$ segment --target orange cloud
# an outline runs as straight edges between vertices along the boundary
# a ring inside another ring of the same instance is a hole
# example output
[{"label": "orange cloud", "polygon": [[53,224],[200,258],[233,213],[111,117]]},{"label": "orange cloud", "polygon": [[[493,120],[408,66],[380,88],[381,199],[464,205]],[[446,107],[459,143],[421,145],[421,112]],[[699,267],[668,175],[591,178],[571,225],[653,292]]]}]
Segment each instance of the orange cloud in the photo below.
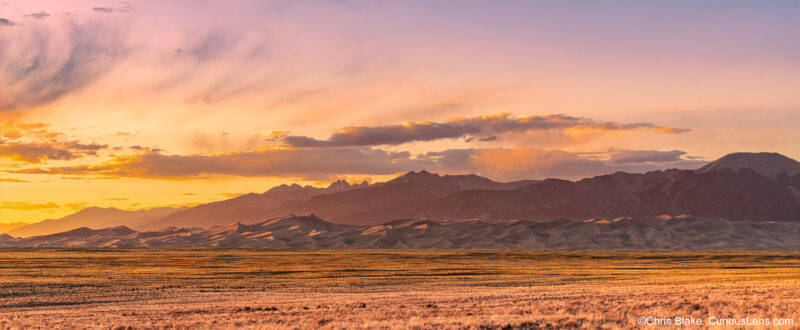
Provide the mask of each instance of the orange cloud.
[{"label": "orange cloud", "polygon": [[85,202],[72,202],[74,203],[69,203],[65,204],[65,207],[73,211],[76,211],[81,210],[87,207],[87,203]]},{"label": "orange cloud", "polygon": [[48,125],[43,123],[24,123],[4,122],[0,122],[0,139],[17,140],[26,137],[32,137],[38,139],[50,139],[64,134],[53,131],[47,129]]},{"label": "orange cloud", "polygon": [[30,182],[30,181],[13,178],[0,178],[0,182],[14,182],[21,183]]},{"label": "orange cloud", "polygon": [[150,153],[117,157],[109,161],[96,165],[65,166],[46,168],[31,168],[11,171],[15,173],[36,174],[84,175],[97,175],[113,177],[129,177],[175,179],[182,179],[202,177],[211,175],[264,176],[319,178],[326,179],[333,175],[348,174],[388,174],[400,172],[410,167],[418,168],[424,165],[414,160],[408,152],[390,152],[378,149],[362,148],[332,148],[319,150],[295,149],[281,149],[215,154],[173,155],[164,155],[157,153]]},{"label": "orange cloud", "polygon": [[47,203],[39,203],[17,202],[0,202],[0,209],[19,210],[27,211],[30,210],[56,209],[60,207],[59,205],[51,202]]}]

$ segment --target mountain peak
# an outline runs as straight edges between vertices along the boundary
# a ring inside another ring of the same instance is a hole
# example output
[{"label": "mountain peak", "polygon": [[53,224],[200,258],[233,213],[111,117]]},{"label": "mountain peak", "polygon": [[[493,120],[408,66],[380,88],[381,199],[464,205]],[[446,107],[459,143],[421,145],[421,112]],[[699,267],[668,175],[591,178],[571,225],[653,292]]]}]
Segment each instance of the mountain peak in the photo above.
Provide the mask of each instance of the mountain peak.
[{"label": "mountain peak", "polygon": [[726,169],[737,171],[747,168],[766,177],[774,180],[778,179],[780,175],[786,175],[790,178],[800,174],[800,162],[778,153],[763,152],[755,153],[740,152],[726,155],[719,159],[697,170],[702,173]]},{"label": "mountain peak", "polygon": [[356,188],[365,187],[369,185],[365,180],[361,183],[351,184],[345,180],[340,179],[330,184],[326,189],[329,191],[335,191],[333,192],[343,191]]},{"label": "mountain peak", "polygon": [[439,174],[431,173],[425,170],[421,170],[420,172],[410,171],[388,182],[402,183],[411,182],[429,181],[442,178]]},{"label": "mountain peak", "polygon": [[107,228],[111,231],[118,235],[126,235],[131,234],[137,232],[124,225],[120,225],[112,228]]},{"label": "mountain peak", "polygon": [[302,186],[296,183],[292,183],[291,185],[284,184],[277,186],[273,187],[266,192],[279,192],[296,191],[312,188],[314,187],[308,186]]}]

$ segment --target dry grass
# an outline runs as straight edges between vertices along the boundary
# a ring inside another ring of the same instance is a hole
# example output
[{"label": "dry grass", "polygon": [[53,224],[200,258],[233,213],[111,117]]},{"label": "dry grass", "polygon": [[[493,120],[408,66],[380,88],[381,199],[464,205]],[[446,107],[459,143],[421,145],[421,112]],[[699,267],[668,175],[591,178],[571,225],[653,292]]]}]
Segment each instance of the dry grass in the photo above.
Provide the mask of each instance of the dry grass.
[{"label": "dry grass", "polygon": [[638,316],[677,317],[791,318],[800,324],[800,253],[557,252],[545,251],[403,250],[358,251],[202,250],[162,250],[118,249],[104,250],[0,250],[0,328],[54,327],[59,328],[90,327],[180,328],[231,327],[272,328],[361,328],[548,328],[636,328]]}]

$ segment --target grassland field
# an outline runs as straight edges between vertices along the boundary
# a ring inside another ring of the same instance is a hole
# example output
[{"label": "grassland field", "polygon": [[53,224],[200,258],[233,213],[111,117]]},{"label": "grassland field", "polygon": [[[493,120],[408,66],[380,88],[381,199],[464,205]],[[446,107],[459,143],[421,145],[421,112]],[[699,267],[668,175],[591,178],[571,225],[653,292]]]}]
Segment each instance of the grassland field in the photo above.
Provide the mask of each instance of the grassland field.
[{"label": "grassland field", "polygon": [[732,325],[736,328],[800,328],[800,253],[738,252],[606,252],[439,250],[215,250],[95,249],[4,249],[0,251],[0,328],[300,328],[486,328],[640,328],[640,317],[662,320],[687,319],[702,320],[706,328],[710,319],[757,319],[782,320],[783,324]]}]

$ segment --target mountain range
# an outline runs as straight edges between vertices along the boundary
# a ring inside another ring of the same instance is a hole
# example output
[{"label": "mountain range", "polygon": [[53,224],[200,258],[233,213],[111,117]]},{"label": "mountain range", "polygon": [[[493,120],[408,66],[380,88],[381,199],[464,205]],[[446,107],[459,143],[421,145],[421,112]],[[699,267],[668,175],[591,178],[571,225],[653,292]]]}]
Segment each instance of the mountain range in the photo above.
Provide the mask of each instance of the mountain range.
[{"label": "mountain range", "polygon": [[26,237],[38,235],[45,235],[69,230],[81,227],[104,228],[124,225],[132,227],[137,227],[186,208],[174,208],[166,207],[143,210],[130,211],[111,208],[89,207],[75,213],[59,219],[50,219],[28,225],[17,227],[7,231],[6,234],[14,236]]},{"label": "mountain range", "polygon": [[130,211],[90,208],[61,219],[46,221],[10,230],[7,234],[14,237],[26,237],[51,234],[80,227],[99,229],[123,225],[139,234],[158,232],[165,228],[195,232],[238,223],[244,226],[257,224],[289,214],[313,214],[335,225],[351,225],[362,228],[389,223],[398,219],[424,220],[438,223],[469,220],[487,224],[516,220],[545,223],[563,219],[573,220],[630,218],[641,221],[663,215],[673,216],[688,215],[701,219],[722,219],[736,223],[743,221],[800,223],[800,162],[776,153],[733,153],[725,156],[699,169],[654,171],[646,173],[628,173],[620,172],[574,181],[550,179],[540,181],[530,180],[501,183],[476,175],[440,175],[424,171],[407,173],[387,182],[352,184],[339,180],[326,188],[283,184],[260,194],[249,194],[226,200],[180,209],[157,209],[145,211]]}]

